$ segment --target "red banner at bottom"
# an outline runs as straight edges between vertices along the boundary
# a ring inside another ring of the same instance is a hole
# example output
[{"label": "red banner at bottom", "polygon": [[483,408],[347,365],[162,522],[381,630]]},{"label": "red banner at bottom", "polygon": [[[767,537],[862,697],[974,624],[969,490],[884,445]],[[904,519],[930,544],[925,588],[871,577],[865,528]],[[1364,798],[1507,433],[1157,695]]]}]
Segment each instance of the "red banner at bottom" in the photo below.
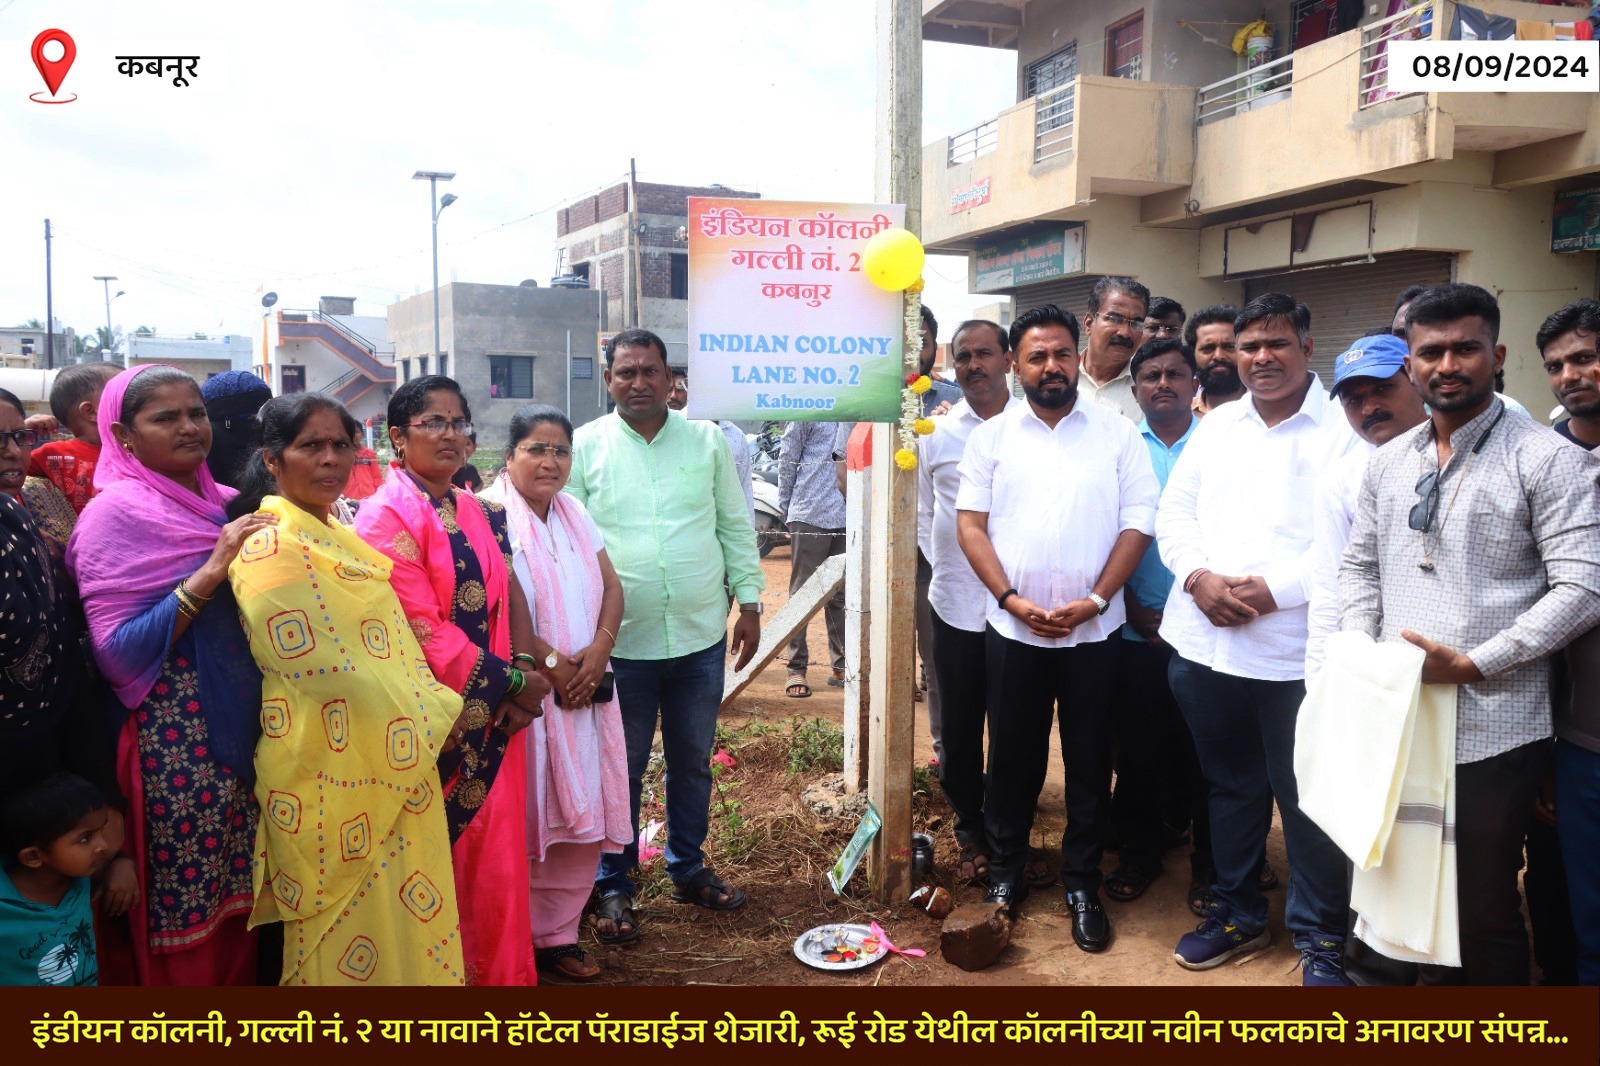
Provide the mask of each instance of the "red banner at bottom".
[{"label": "red banner at bottom", "polygon": [[719,986],[441,989],[111,988],[77,990],[7,989],[0,999],[0,1052],[8,1063],[77,1063],[106,1052],[121,1066],[199,1053],[209,1066],[293,1061],[385,1064],[526,1062],[529,1052],[575,1053],[588,1059],[647,1053],[651,1062],[856,1063],[1086,1062],[1185,1064],[1451,1062],[1526,1064],[1595,1063],[1600,1056],[1596,990],[1573,988],[1467,988],[1347,989],[1028,986],[1009,988],[754,987]]}]

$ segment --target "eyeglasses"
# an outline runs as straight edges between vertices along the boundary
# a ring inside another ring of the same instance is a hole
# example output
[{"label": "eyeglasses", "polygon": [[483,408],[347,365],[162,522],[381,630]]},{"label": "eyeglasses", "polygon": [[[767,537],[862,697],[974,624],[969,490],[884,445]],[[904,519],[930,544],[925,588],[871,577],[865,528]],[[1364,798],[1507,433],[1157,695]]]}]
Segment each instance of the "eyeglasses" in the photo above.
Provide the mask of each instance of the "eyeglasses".
[{"label": "eyeglasses", "polygon": [[1157,338],[1178,336],[1182,331],[1182,326],[1157,323],[1152,323],[1147,321],[1144,326],[1144,332]]},{"label": "eyeglasses", "polygon": [[540,459],[549,454],[553,454],[556,459],[560,460],[570,458],[572,453],[572,447],[561,445],[552,445],[541,442],[537,442],[519,446],[518,450],[536,459]]},{"label": "eyeglasses", "polygon": [[1143,319],[1131,319],[1115,312],[1095,312],[1096,317],[1116,328],[1126,327],[1134,332],[1142,332],[1146,329]]},{"label": "eyeglasses", "polygon": [[448,420],[434,419],[404,424],[407,428],[417,428],[432,436],[443,436],[447,429],[453,429],[459,436],[468,436],[474,431],[473,423],[464,419]]},{"label": "eyeglasses", "polygon": [[31,449],[37,444],[39,436],[36,431],[29,429],[7,432],[0,432],[0,445],[8,439],[21,449]]},{"label": "eyeglasses", "polygon": [[1435,470],[1423,475],[1416,483],[1415,491],[1421,498],[1410,511],[1408,521],[1409,528],[1415,531],[1426,533],[1431,527],[1437,510],[1440,498],[1439,471]]}]

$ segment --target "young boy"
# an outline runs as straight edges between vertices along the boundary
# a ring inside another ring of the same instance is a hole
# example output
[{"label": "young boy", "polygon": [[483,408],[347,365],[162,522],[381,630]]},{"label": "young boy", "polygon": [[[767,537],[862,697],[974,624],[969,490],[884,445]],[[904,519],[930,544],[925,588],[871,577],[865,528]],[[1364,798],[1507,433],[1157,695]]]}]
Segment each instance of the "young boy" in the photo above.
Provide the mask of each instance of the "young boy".
[{"label": "young boy", "polygon": [[111,363],[74,364],[59,372],[52,386],[50,397],[51,409],[60,426],[72,434],[72,440],[42,444],[34,449],[28,474],[49,479],[62,491],[76,513],[80,513],[94,495],[93,476],[101,445],[97,424],[98,406],[105,384],[122,369]]},{"label": "young boy", "polygon": [[116,855],[109,829],[112,811],[96,786],[72,774],[56,773],[8,793],[0,803],[0,957],[0,986],[97,985],[98,971],[91,907],[91,877],[106,867]]}]

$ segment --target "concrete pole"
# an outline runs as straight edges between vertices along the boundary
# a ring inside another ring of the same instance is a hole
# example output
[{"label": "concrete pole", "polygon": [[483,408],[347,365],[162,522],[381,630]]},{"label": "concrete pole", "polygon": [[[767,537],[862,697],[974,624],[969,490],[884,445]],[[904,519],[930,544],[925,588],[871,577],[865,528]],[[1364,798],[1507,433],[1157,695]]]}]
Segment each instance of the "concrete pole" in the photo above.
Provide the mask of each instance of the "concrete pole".
[{"label": "concrete pole", "polygon": [[[899,438],[893,424],[874,427],[871,468],[871,556],[876,573],[871,586],[871,653],[868,793],[883,822],[868,857],[868,877],[874,899],[886,903],[906,900],[910,890],[911,803],[914,720],[916,481],[914,473],[899,470],[892,459]],[[876,191],[878,201],[905,204],[907,229],[920,233],[921,181],[921,3],[917,0],[877,0],[878,71],[876,153]]]},{"label": "concrete pole", "polygon": [[430,175],[430,207],[432,223],[433,338],[434,372],[437,372],[437,357],[441,349],[440,330],[437,227],[439,215],[438,201],[436,187],[438,178]]}]

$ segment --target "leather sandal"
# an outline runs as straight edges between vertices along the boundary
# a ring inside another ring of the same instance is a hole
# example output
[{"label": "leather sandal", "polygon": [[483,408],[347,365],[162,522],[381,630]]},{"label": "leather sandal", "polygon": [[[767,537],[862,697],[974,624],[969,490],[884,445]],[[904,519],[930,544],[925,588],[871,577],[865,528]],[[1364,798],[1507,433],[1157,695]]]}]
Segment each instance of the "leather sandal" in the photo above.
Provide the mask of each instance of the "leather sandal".
[{"label": "leather sandal", "polygon": [[611,922],[614,932],[608,935],[600,932],[596,925],[596,936],[603,944],[618,944],[632,941],[639,936],[638,922],[631,905],[631,896],[621,891],[608,894],[600,899],[593,916],[595,921],[606,920]]},{"label": "leather sandal", "polygon": [[536,966],[542,970],[549,970],[568,980],[583,982],[593,981],[603,973],[602,967],[575,943],[556,947],[535,949]]}]

